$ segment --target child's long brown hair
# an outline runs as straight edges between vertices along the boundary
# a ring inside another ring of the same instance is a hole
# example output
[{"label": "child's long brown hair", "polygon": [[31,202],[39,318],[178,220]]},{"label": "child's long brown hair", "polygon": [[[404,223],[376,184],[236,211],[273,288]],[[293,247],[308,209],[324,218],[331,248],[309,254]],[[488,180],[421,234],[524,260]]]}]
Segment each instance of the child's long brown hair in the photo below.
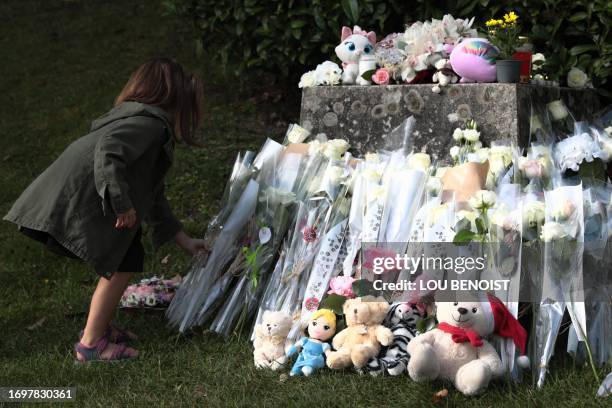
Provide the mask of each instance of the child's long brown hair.
[{"label": "child's long brown hair", "polygon": [[170,58],[152,58],[143,64],[135,70],[115,101],[116,106],[125,101],[133,101],[155,106],[162,108],[174,116],[175,132],[176,136],[191,145],[200,146],[195,139],[195,132],[201,124],[202,116],[202,98],[203,92],[201,79],[197,75],[185,71],[180,64]]}]

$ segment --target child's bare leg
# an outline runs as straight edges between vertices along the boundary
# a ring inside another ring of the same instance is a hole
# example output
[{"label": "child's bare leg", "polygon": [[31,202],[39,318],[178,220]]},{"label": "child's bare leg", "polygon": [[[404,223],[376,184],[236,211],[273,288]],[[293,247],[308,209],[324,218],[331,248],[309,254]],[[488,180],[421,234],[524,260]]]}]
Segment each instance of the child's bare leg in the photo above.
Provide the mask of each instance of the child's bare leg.
[{"label": "child's bare leg", "polygon": [[[91,347],[102,337],[108,328],[114,313],[115,309],[133,274],[126,272],[118,272],[113,274],[110,279],[100,279],[92,298],[87,321],[81,341],[84,346]],[[106,355],[110,355],[115,345],[109,342],[109,345],[102,354],[102,358]],[[137,355],[137,351],[128,347],[127,352],[133,355]]]}]

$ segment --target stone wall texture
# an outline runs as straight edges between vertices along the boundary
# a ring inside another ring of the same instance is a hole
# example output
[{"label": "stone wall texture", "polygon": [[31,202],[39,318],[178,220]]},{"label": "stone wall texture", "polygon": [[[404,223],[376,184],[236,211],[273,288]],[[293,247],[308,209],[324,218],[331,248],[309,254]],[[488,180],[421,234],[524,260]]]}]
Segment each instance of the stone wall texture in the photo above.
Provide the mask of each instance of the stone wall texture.
[{"label": "stone wall texture", "polygon": [[433,93],[431,84],[414,85],[364,86],[322,86],[303,89],[301,112],[301,125],[315,134],[323,133],[329,138],[343,138],[349,140],[354,150],[361,154],[385,146],[387,134],[412,114],[416,120],[416,127],[413,137],[415,150],[429,152],[435,159],[445,159],[449,148],[452,144],[452,132],[463,120],[474,119],[478,124],[485,144],[493,140],[508,139],[522,147],[529,144],[529,120],[533,106],[542,107],[549,102],[562,98],[577,120],[589,120],[600,107],[599,100],[595,91],[535,85],[486,83],[488,84],[455,84],[443,87],[441,93]]}]

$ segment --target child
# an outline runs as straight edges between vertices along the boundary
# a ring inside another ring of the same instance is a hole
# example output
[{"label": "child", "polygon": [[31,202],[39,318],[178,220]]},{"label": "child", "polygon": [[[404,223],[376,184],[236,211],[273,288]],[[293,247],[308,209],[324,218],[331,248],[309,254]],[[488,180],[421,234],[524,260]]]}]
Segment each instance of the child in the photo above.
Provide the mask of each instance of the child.
[{"label": "child", "polygon": [[181,140],[195,146],[194,134],[201,121],[202,83],[196,75],[186,72],[180,64],[165,58],[155,58],[146,62],[135,71],[117,98],[113,109],[93,122],[90,133],[76,140],[23,192],[4,219],[15,223],[24,234],[43,243],[53,252],[86,261],[101,276],[91,300],[87,323],[75,348],[77,361],[130,359],[137,357],[137,350],[127,347],[126,342],[135,339],[134,334],[115,328],[110,324],[113,313],[133,273],[143,271],[144,250],[141,241],[141,224],[144,220],[153,230],[153,240],[156,247],[173,238],[177,244],[191,254],[205,249],[204,241],[189,237],[172,213],[164,194],[164,177],[172,163],[175,141]]}]

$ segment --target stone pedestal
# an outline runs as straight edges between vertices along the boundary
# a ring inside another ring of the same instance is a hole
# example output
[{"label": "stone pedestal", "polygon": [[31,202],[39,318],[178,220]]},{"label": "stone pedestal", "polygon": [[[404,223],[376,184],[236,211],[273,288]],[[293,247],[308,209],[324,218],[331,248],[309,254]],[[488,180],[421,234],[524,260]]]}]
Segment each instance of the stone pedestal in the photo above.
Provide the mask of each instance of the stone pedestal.
[{"label": "stone pedestal", "polygon": [[440,94],[432,93],[432,84],[376,86],[322,86],[303,89],[301,112],[301,125],[315,133],[324,133],[330,138],[343,138],[349,140],[354,150],[364,153],[384,146],[386,135],[411,114],[416,118],[416,129],[413,139],[416,150],[425,150],[436,158],[445,159],[449,148],[453,143],[451,134],[461,121],[473,118],[478,124],[485,144],[493,140],[508,139],[520,146],[529,145],[529,127],[532,105],[542,107],[554,100],[563,99],[576,120],[589,120],[600,107],[596,91],[534,85],[489,83],[485,84],[456,84],[443,87]]}]

